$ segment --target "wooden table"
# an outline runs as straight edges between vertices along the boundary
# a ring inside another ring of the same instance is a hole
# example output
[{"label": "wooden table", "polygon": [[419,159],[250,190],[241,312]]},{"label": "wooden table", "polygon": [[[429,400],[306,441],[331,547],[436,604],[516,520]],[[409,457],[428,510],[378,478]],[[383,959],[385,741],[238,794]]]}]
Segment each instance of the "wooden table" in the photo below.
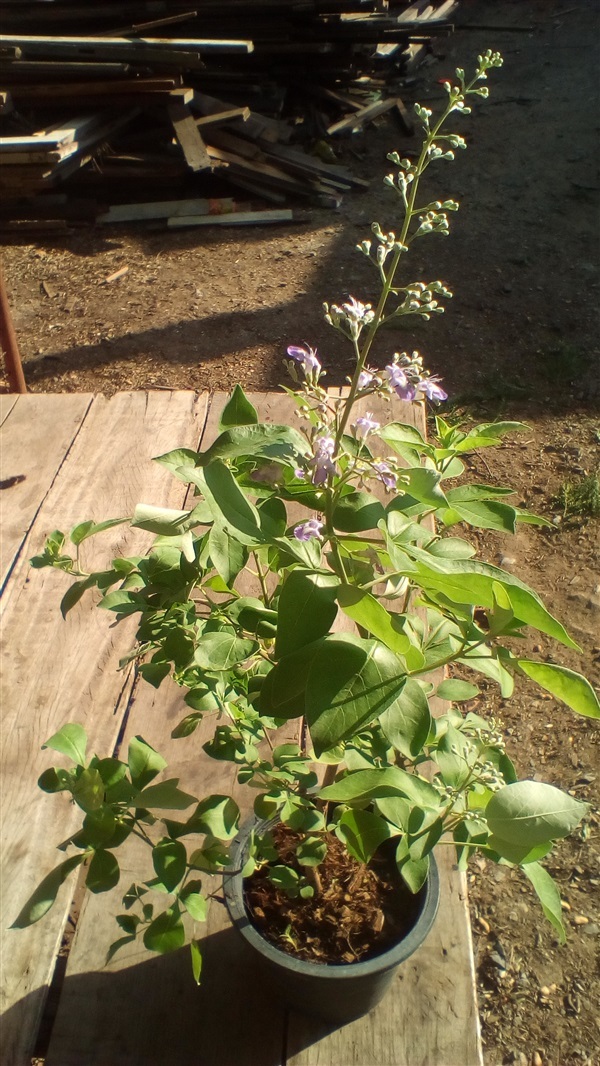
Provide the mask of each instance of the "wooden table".
[{"label": "wooden table", "polygon": [[[63,886],[57,904],[45,919],[24,932],[8,928],[36,884],[61,858],[54,845],[72,832],[77,819],[63,796],[43,796],[36,787],[37,777],[54,760],[40,745],[66,721],[81,721],[90,736],[90,749],[105,754],[138,733],[169,758],[169,775],[181,775],[183,788],[191,771],[202,777],[196,791],[228,792],[233,780],[232,767],[203,757],[202,740],[170,741],[171,728],[186,712],[176,686],[135,685],[132,672],[117,672],[118,661],[131,644],[134,624],[114,622],[85,599],[62,620],[58,607],[67,583],[53,570],[32,571],[28,561],[55,527],[67,531],[81,519],[124,516],[139,502],[183,508],[186,488],[150,459],[177,446],[196,448],[214,438],[223,395],[166,392],[117,394],[111,398],[83,394],[0,396],[2,549],[0,559],[3,676],[1,749],[2,975],[1,1066],[29,1066],[31,1054],[45,1055],[47,1066],[383,1066],[477,1066],[481,1059],[470,931],[464,878],[452,868],[450,849],[441,849],[442,902],[436,924],[425,945],[401,969],[387,998],[367,1016],[339,1029],[282,1009],[270,999],[227,922],[223,906],[212,904],[205,939],[204,983],[198,991],[191,978],[188,949],[160,958],[135,945],[104,967],[106,948],[116,935],[106,898],[88,896],[79,909],[74,881]],[[90,543],[94,556],[147,550],[148,534],[117,526]],[[251,396],[263,419],[292,423],[290,400],[273,393]],[[68,959],[60,950],[65,927],[79,913]],[[398,403],[395,417],[414,422],[421,417],[418,408]],[[114,892],[115,907],[134,875],[131,869]]]}]

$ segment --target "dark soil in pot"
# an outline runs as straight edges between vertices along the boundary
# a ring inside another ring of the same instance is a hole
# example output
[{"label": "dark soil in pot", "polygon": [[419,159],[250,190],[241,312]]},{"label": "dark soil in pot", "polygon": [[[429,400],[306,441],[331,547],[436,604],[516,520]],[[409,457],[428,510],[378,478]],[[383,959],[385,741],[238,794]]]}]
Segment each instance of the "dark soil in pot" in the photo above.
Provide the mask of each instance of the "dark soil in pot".
[{"label": "dark soil in pot", "polygon": [[298,865],[295,851],[301,840],[301,836],[279,823],[272,831],[274,845],[278,853],[278,862],[295,869],[299,874],[317,882],[316,893],[311,899],[292,898],[270,880],[268,865],[257,871],[245,882],[244,899],[252,921],[263,937],[276,947],[296,958],[320,963],[347,964],[374,957],[399,941],[414,926],[421,908],[421,899],[409,891],[400,878],[394,860],[395,845],[381,848],[367,866],[354,859],[334,834],[326,833],[327,855],[317,869]]},{"label": "dark soil in pot", "polygon": [[[256,954],[262,970],[260,980],[292,1008],[339,1025],[367,1013],[385,994],[399,965],[411,956],[426,938],[436,916],[439,900],[439,878],[433,856],[427,882],[415,896],[404,887],[393,862],[394,848],[371,861],[368,868],[350,858],[336,837],[331,837],[330,860],[320,866],[321,892],[311,900],[291,899],[268,881],[266,870],[244,881],[240,872],[224,877],[226,903],[234,926]],[[247,853],[250,826],[246,826],[230,850],[236,871],[243,867]],[[278,863],[286,863],[286,848],[293,854],[299,839],[285,827],[277,827],[275,836],[282,834]],[[258,827],[263,834],[268,824],[264,823]]]}]

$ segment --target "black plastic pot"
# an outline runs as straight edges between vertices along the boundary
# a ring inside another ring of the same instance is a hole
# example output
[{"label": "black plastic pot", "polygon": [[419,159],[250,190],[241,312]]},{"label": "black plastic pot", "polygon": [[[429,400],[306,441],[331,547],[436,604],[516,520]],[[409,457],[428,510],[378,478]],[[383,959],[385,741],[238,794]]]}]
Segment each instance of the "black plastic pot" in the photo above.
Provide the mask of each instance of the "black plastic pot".
[{"label": "black plastic pot", "polygon": [[[360,962],[336,965],[298,960],[267,942],[251,921],[244,903],[243,879],[240,872],[224,877],[225,900],[232,923],[244,940],[254,951],[272,979],[273,991],[289,1005],[301,1011],[333,1022],[344,1023],[367,1013],[380,1001],[390,985],[398,966],[408,959],[424,941],[432,926],[437,913],[440,893],[437,865],[431,855],[428,879],[416,898],[419,907],[415,924],[401,940],[378,956]],[[269,825],[254,821],[245,825],[231,847],[230,853],[235,869],[240,871],[246,860],[250,829]]]}]

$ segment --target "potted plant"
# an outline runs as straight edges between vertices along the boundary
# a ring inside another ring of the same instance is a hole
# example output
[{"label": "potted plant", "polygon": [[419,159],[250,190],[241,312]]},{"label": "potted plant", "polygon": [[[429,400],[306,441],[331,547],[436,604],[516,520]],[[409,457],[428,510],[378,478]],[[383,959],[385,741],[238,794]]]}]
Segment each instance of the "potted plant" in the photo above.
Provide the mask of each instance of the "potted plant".
[{"label": "potted plant", "polygon": [[[114,950],[140,936],[148,949],[164,953],[190,943],[193,973],[199,981],[201,957],[193,926],[207,914],[203,874],[222,873],[231,917],[268,963],[290,973],[289,994],[296,1005],[342,1020],[367,1010],[383,990],[392,968],[412,951],[435,917],[437,882],[432,849],[450,843],[462,869],[473,852],[523,869],[560,937],[564,937],[559,894],[540,860],[579,823],[587,807],[552,785],[518,780],[496,721],[457,708],[479,692],[472,678],[483,675],[510,697],[514,675],[526,675],[580,714],[600,717],[598,698],[581,674],[518,654],[519,638],[528,625],[573,649],[577,646],[532,590],[503,569],[476,560],[473,546],[454,532],[459,523],[511,532],[519,522],[545,523],[506,502],[509,490],[465,481],[463,457],[524,428],[515,422],[484,423],[468,430],[437,415],[429,440],[412,425],[379,416],[388,399],[440,403],[447,395],[416,352],[387,356],[382,369],[372,363],[374,343],[385,323],[411,314],[427,321],[450,295],[442,281],[399,283],[398,266],[415,239],[430,234],[446,235],[455,200],[422,202],[421,179],[430,165],[465,147],[463,136],[445,131],[449,116],[468,113],[473,99],[487,96],[486,73],[503,62],[497,53],[486,52],[469,82],[459,69],[440,117],[416,105],[424,136],[418,158],[389,157],[398,170],[384,179],[402,203],[400,230],[388,233],[374,223],[372,239],[358,245],[379,276],[380,295],[372,305],[353,299],[325,306],[326,321],[352,345],[356,361],[346,396],[336,399],[322,387],[323,371],[316,351],[306,343],[286,350],[301,427],[265,424],[238,385],[221,412],[220,434],[205,452],[177,449],[156,460],[196,493],[193,505],[179,512],[140,504],[131,519],[82,522],[67,536],[55,531],[32,566],[60,568],[73,580],[61,604],[65,615],[90,588],[117,620],[139,615],[136,643],[128,659],[147,682],[158,687],[169,675],[182,687],[188,711],[171,735],[191,739],[202,721],[215,721],[205,753],[235,763],[239,783],[247,787],[256,819],[240,836],[240,808],[231,795],[195,796],[173,779],[157,780],[167,761],[140,736],[130,742],[127,760],[87,753],[83,726],[69,722],[44,745],[70,758],[71,766],[48,769],[38,782],[45,792],[67,792],[83,813],[82,829],[61,846],[69,854],[42,882],[13,924],[22,928],[44,917],[69,873],[84,868],[86,889],[100,894],[119,883],[118,851],[135,837],[147,843],[151,867],[125,893]],[[79,545],[124,520],[156,535],[147,555],[117,558],[106,570],[83,570]],[[451,708],[435,718],[430,708],[433,695],[451,701]],[[352,633],[335,629],[338,616],[352,621]],[[357,403],[367,398],[373,410],[357,414]],[[280,734],[294,723],[296,739]]]}]

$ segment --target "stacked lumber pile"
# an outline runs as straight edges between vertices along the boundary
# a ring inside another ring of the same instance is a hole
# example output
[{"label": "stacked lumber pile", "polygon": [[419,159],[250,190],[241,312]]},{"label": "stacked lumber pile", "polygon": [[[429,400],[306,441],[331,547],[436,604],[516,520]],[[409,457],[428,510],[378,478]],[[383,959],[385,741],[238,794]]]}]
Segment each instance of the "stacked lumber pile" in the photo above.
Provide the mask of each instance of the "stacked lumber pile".
[{"label": "stacked lumber pile", "polygon": [[[195,4],[179,0],[32,0],[0,0],[0,224],[5,228],[58,228],[77,221],[165,220],[171,225],[288,220],[294,217],[287,204],[310,203],[337,208],[344,192],[366,185],[336,161],[335,140],[391,111],[407,134],[412,130],[400,93],[415,66],[431,53],[432,36],[451,32],[449,20],[458,0],[212,0]],[[259,202],[258,210],[231,198],[241,190]]]}]

